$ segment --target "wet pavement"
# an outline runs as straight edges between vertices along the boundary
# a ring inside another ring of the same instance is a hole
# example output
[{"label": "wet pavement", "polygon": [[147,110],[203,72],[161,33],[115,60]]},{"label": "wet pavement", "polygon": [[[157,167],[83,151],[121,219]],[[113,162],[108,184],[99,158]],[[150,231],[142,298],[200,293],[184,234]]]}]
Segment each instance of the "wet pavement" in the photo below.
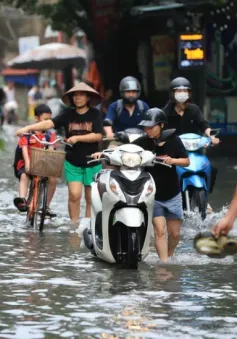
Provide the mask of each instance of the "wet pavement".
[{"label": "wet pavement", "polygon": [[12,201],[17,194],[17,182],[14,177],[12,167],[15,144],[14,127],[5,127],[5,132],[0,132],[0,174],[0,293],[1,297],[0,312],[0,338],[34,339],[43,338],[78,338],[82,339],[97,338],[122,338],[130,339],[153,338],[214,338],[237,339],[237,271],[235,260],[231,257],[220,260],[215,260],[200,256],[195,253],[192,246],[192,240],[197,231],[206,229],[222,215],[233,192],[237,173],[234,168],[237,164],[234,159],[213,159],[219,170],[217,186],[210,201],[217,212],[209,217],[203,224],[197,216],[187,219],[182,228],[182,240],[173,262],[165,265],[159,262],[153,249],[145,262],[140,265],[138,271],[119,270],[92,258],[84,248],[80,248],[78,234],[69,231],[69,221],[67,211],[67,190],[63,182],[59,183],[53,203],[52,208],[58,215],[57,219],[47,227],[42,235],[24,227],[24,217],[15,210]]}]

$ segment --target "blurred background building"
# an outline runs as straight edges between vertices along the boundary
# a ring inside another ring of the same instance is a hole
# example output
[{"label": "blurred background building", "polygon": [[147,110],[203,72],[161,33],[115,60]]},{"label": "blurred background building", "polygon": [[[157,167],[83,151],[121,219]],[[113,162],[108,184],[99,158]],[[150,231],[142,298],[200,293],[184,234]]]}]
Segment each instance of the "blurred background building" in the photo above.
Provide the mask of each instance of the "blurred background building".
[{"label": "blurred background building", "polygon": [[[222,135],[237,135],[237,117],[235,113],[237,106],[236,94],[237,82],[237,29],[236,22],[237,2],[226,0],[168,0],[164,1],[160,0],[87,0],[42,0],[38,1],[34,0],[4,0],[1,6],[0,35],[1,44],[0,57],[0,62],[5,80],[9,79],[11,70],[6,70],[8,60],[20,53],[20,42],[24,37],[28,49],[33,48],[37,43],[41,45],[50,42],[64,42],[77,46],[86,50],[87,56],[85,67],[81,69],[66,70],[70,73],[67,83],[82,80],[86,81],[103,94],[104,90],[111,89],[115,97],[118,98],[118,85],[122,77],[129,75],[133,75],[141,81],[143,88],[143,97],[149,102],[150,106],[162,107],[169,98],[169,83],[172,78],[179,75],[184,76],[191,80],[193,85],[193,100],[203,109],[206,116],[214,127],[222,127]],[[63,90],[63,74],[50,70],[40,71],[24,75],[28,82],[35,78],[43,84],[43,80],[56,81],[59,90]],[[12,76],[23,76],[23,74],[12,74]]]}]

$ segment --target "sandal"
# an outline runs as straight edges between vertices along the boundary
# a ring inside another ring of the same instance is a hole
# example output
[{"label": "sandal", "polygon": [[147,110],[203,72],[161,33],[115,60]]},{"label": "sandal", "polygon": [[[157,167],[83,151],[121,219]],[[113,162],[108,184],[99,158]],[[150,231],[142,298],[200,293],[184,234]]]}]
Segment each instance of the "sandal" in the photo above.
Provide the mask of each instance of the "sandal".
[{"label": "sandal", "polygon": [[219,238],[215,238],[215,237],[212,233],[208,232],[203,232],[205,233],[198,233],[195,237],[194,242],[194,246],[197,252],[200,254],[206,255],[212,258],[223,258],[227,256],[228,255],[233,255],[237,253],[237,240],[224,236],[220,236]]},{"label": "sandal", "polygon": [[27,205],[26,199],[24,198],[18,197],[14,199],[14,204],[20,212],[26,212],[28,208]]},{"label": "sandal", "polygon": [[233,255],[237,253],[237,240],[230,238],[226,236],[221,235],[217,240],[218,245],[222,251],[223,251],[227,254],[225,255]]},{"label": "sandal", "polygon": [[217,243],[217,240],[212,233],[208,232],[204,232],[206,233],[199,233],[195,236],[194,241],[194,246],[196,250],[199,254],[216,256],[219,257],[222,255],[222,252]]}]

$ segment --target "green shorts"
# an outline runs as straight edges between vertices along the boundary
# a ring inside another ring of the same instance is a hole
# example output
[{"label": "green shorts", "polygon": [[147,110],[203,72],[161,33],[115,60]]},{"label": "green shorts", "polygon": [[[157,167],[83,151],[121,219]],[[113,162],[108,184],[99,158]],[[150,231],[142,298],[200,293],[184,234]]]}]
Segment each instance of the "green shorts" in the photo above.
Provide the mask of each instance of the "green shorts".
[{"label": "green shorts", "polygon": [[93,167],[77,167],[65,160],[64,165],[64,171],[65,179],[67,183],[72,182],[81,182],[83,185],[88,186],[93,182],[93,176],[97,173],[103,168],[100,164]]}]

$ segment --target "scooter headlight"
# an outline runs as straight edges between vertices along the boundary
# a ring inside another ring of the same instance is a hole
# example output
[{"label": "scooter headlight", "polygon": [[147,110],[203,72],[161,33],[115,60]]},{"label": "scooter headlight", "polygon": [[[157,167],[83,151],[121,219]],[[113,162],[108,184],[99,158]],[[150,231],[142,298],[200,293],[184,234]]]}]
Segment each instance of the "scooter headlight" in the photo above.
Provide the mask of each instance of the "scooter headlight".
[{"label": "scooter headlight", "polygon": [[109,185],[110,189],[115,195],[119,197],[123,200],[124,200],[124,196],[119,186],[119,185],[115,179],[111,178],[110,180],[110,184]]},{"label": "scooter headlight", "polygon": [[197,138],[193,139],[182,139],[182,142],[184,146],[187,151],[194,151],[198,150],[201,146],[201,140],[200,138]]},{"label": "scooter headlight", "polygon": [[142,162],[142,158],[140,154],[140,151],[139,153],[135,153],[123,152],[121,159],[122,162],[124,166],[128,166],[126,167],[132,168],[140,166],[141,162]]},{"label": "scooter headlight", "polygon": [[150,180],[145,183],[143,191],[139,199],[139,202],[143,201],[143,200],[148,198],[151,195],[155,193],[155,188],[154,184],[152,180]]},{"label": "scooter headlight", "polygon": [[147,191],[146,196],[148,196],[152,194],[154,190],[154,188],[152,184],[153,183],[150,183],[147,188]]}]

